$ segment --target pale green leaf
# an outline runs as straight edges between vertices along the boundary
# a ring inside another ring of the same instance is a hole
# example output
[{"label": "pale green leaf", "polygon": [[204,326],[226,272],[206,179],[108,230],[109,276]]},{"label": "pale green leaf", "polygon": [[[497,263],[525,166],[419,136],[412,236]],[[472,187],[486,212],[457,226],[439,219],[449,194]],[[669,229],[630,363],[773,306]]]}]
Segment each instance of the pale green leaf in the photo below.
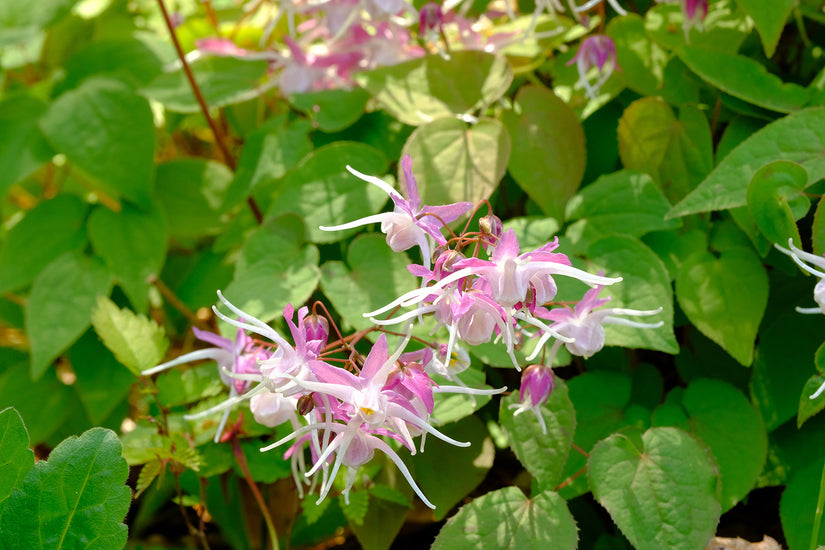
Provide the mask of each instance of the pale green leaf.
[{"label": "pale green leaf", "polygon": [[168,346],[168,342],[165,336],[165,330],[154,322],[143,315],[136,314],[130,310],[118,308],[113,302],[104,296],[97,298],[97,305],[92,314],[92,323],[96,331],[106,346],[124,366],[137,375],[142,371],[160,363]]}]

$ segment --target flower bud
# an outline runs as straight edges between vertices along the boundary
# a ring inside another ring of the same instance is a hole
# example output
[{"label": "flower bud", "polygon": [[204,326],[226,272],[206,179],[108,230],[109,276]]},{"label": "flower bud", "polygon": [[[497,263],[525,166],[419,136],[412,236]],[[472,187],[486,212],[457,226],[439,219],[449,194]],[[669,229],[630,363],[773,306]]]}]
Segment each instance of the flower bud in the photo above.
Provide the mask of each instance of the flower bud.
[{"label": "flower bud", "polygon": [[327,345],[330,329],[328,320],[325,317],[317,315],[313,313],[305,317],[303,321],[307,341],[321,341],[320,349]]},{"label": "flower bud", "polygon": [[455,250],[447,249],[439,255],[434,263],[433,273],[439,278],[443,278],[451,274],[455,271],[455,263],[466,258],[463,254]]},{"label": "flower bud", "polygon": [[[536,407],[544,403],[549,397],[553,389],[555,380],[555,375],[553,371],[550,367],[539,364],[534,364],[527,367],[523,372],[519,396],[521,403],[525,404],[531,407]],[[529,399],[530,403],[525,403]]]},{"label": "flower bud", "polygon": [[299,415],[303,416],[309,414],[313,410],[315,406],[314,395],[312,393],[303,395],[299,398],[297,402],[296,409]]},{"label": "flower bud", "polygon": [[479,219],[479,228],[482,235],[482,242],[486,250],[495,245],[503,231],[503,227],[501,219],[491,213]]},{"label": "flower bud", "polygon": [[429,2],[422,7],[420,11],[419,25],[419,32],[421,35],[425,35],[433,31],[438,31],[442,25],[443,19],[443,12],[440,6],[434,2]]}]

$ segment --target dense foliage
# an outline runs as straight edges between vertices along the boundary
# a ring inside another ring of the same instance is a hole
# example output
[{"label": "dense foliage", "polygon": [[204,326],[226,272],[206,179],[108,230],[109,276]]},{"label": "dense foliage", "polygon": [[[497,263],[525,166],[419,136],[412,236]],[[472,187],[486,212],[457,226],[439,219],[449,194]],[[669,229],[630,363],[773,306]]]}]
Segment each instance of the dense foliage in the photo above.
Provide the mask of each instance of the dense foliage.
[{"label": "dense foliage", "polygon": [[825,215],[821,212],[825,158],[825,8],[821,0],[534,1],[275,0],[34,0],[0,3],[0,197],[0,547],[28,549],[363,547],[502,548],[703,550],[715,534],[777,538],[789,550],[814,550],[824,542],[825,456]]}]

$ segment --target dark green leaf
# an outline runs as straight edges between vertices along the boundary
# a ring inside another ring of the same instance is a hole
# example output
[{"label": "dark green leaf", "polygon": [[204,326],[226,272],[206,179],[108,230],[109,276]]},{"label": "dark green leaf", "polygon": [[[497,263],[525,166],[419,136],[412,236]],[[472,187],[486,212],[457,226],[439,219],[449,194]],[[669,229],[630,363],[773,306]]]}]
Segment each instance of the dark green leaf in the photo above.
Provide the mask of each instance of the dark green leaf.
[{"label": "dark green leaf", "polygon": [[587,225],[587,231],[594,236],[612,233],[639,237],[651,231],[660,231],[680,227],[672,221],[664,221],[664,216],[670,208],[670,204],[653,181],[647,174],[630,171],[619,171],[602,177],[585,187],[567,203],[566,216],[567,220],[583,220]]},{"label": "dark green leaf", "polygon": [[319,243],[334,242],[351,235],[353,231],[321,231],[318,226],[332,226],[352,221],[368,215],[375,214],[388,199],[386,193],[374,186],[350,174],[346,169],[347,165],[369,176],[380,176],[387,171],[387,159],[377,149],[353,142],[338,142],[317,149],[303,160],[296,168],[280,181],[272,197],[272,203],[266,215],[267,219],[289,212],[298,214],[305,220],[308,241]]},{"label": "dark green leaf", "polygon": [[504,94],[513,79],[512,70],[504,58],[480,51],[465,50],[453,52],[447,61],[439,55],[435,54],[356,75],[356,82],[372,94],[387,111],[406,124],[417,125],[430,122],[436,118],[465,114],[492,103]]},{"label": "dark green leaf", "polygon": [[12,492],[14,488],[21,485],[24,478],[34,464],[34,457],[33,452],[29,447],[29,436],[22,419],[14,408],[10,407],[0,411],[0,502],[4,501]]},{"label": "dark green leaf", "polygon": [[[800,165],[790,161],[779,160],[765,165],[755,173],[747,189],[747,197],[748,207],[758,227],[769,241],[784,245],[792,238],[797,247],[802,245],[795,221],[806,214],[810,204],[810,200],[801,193],[808,182],[807,172]],[[802,207],[798,212],[794,212],[796,204]],[[797,216],[800,211],[802,215]]]},{"label": "dark green leaf", "polygon": [[[821,486],[823,468],[825,465],[821,459],[793,473],[784,491],[780,503],[780,515],[783,531],[788,544],[789,550],[809,550],[811,541],[818,496]],[[817,545],[825,545],[825,530],[820,529]]]},{"label": "dark green leaf", "polygon": [[519,404],[519,393],[514,392],[502,400],[499,415],[499,421],[508,434],[510,446],[524,467],[529,471],[542,487],[553,488],[559,484],[562,472],[573,442],[576,425],[576,413],[569,398],[566,384],[557,377],[553,390],[547,403],[539,407],[538,411],[543,417],[547,432],[543,431],[533,410],[525,411],[514,417],[513,406]]},{"label": "dark green leaf", "polygon": [[148,296],[150,285],[147,278],[151,275],[158,275],[165,259],[168,239],[165,219],[157,207],[146,213],[124,203],[122,211],[116,213],[107,208],[97,207],[89,217],[88,226],[89,238],[97,254],[102,257],[133,305],[135,311],[145,311],[148,306]]},{"label": "dark green leaf", "polygon": [[[433,513],[436,520],[441,520],[447,515],[452,507],[480,484],[492,466],[495,453],[494,445],[480,419],[473,415],[439,429],[445,434],[460,441],[469,441],[472,445],[462,448],[453,446],[435,438],[428,438],[425,451],[405,460],[414,472],[414,477],[422,491],[436,507]],[[450,483],[445,483],[445,478],[449,479]]]},{"label": "dark green leaf", "polygon": [[336,132],[347,128],[360,118],[363,114],[369,95],[366,91],[357,88],[352,90],[334,89],[298,94],[289,97],[289,101],[298,109],[306,113],[318,128],[325,132]]},{"label": "dark green leaf", "polygon": [[101,428],[93,428],[80,436],[66,439],[52,451],[48,460],[38,462],[27,475],[20,490],[16,490],[10,497],[0,520],[4,548],[27,550],[38,548],[61,549],[108,550],[125,546],[127,537],[127,527],[122,523],[130,505],[131,491],[125,484],[128,474],[126,462],[121,456],[121,444],[114,432]]},{"label": "dark green leaf", "polygon": [[223,207],[224,199],[232,179],[232,174],[226,166],[213,161],[191,158],[193,159],[178,159],[159,165],[157,169],[157,196],[169,223],[169,231],[172,236],[182,238],[193,238],[216,233],[224,226]]},{"label": "dark green leaf", "polygon": [[517,487],[506,487],[487,494],[462,507],[443,527],[432,546],[433,550],[473,549],[478,550],[535,550],[552,548],[556,550],[573,550],[577,548],[578,536],[576,524],[563,499],[557,493],[546,491],[529,500]]},{"label": "dark green leaf", "polygon": [[684,263],[676,281],[676,297],[689,320],[707,336],[717,343],[743,365],[748,366],[753,362],[753,350],[755,337],[767,304],[768,292],[768,280],[760,259],[750,248],[737,248],[723,251],[717,258],[709,252],[697,254]]},{"label": "dark green leaf", "polygon": [[780,78],[767,72],[766,68],[755,60],[739,55],[693,46],[685,46],[679,54],[687,66],[707,82],[728,94],[758,106],[785,113],[799,110],[807,103],[809,94],[805,88],[793,83],[783,83]]},{"label": "dark green leaf", "polygon": [[298,121],[289,125],[285,125],[285,117],[279,117],[269,121],[246,138],[235,176],[226,194],[225,210],[237,205],[250,195],[257,185],[264,182],[281,178],[312,150],[312,145],[307,135],[312,127],[305,121]]},{"label": "dark green leaf", "polygon": [[506,111],[501,119],[510,134],[512,151],[508,168],[512,176],[531,198],[537,202],[545,214],[559,220],[563,219],[565,203],[574,195],[580,184],[586,164],[584,134],[581,124],[572,109],[548,89],[536,86],[526,86],[521,88],[516,97],[514,110]]},{"label": "dark green leaf", "polygon": [[165,330],[154,322],[143,315],[136,314],[128,309],[120,309],[110,300],[104,296],[100,296],[91,315],[91,321],[97,333],[104,343],[120,362],[137,376],[142,371],[160,363],[168,346],[168,342],[165,336]]},{"label": "dark green leaf", "polygon": [[720,514],[720,506],[717,497],[717,476],[714,463],[701,444],[680,429],[665,427],[648,429],[641,437],[641,441],[617,433],[596,445],[589,457],[588,473],[594,496],[608,511],[623,533],[638,550],[660,550],[664,548],[675,550],[695,550],[704,547],[715,531]]},{"label": "dark green leaf", "polygon": [[147,100],[139,96],[121,81],[105,77],[91,77],[73,90],[64,93],[52,104],[40,123],[44,133],[56,150],[63,153],[103,191],[117,198],[124,197],[145,208],[151,205],[155,132],[153,117]]},{"label": "dark green leaf", "polygon": [[363,526],[364,520],[367,513],[370,499],[370,493],[363,489],[359,490],[350,491],[347,499],[343,495],[339,495],[339,504],[345,516],[350,523],[359,526]]},{"label": "dark green leaf", "polygon": [[133,36],[124,37],[106,38],[89,44],[76,52],[65,64],[66,77],[58,84],[61,91],[75,88],[86,78],[96,75],[105,75],[123,79],[135,86],[147,84],[162,73],[163,61],[154,48],[150,46],[149,38]]},{"label": "dark green leaf", "polygon": [[[385,242],[381,235],[370,234],[356,237],[347,250],[347,263],[352,269],[342,262],[336,261],[328,262],[322,265],[321,289],[347,324],[357,329],[369,328],[373,324],[361,314],[380,308],[409,290],[417,287],[416,279],[406,269],[409,260],[405,253],[394,253]],[[381,281],[381,285],[376,285],[375,281]]]},{"label": "dark green leaf", "polygon": [[26,363],[13,366],[0,375],[0,403],[14,407],[24,419],[32,445],[45,442],[64,422],[69,414],[73,399],[71,388],[58,381],[54,373],[49,373],[35,382],[31,378]]},{"label": "dark green leaf", "polygon": [[[501,123],[493,119],[483,119],[469,126],[456,118],[440,118],[420,126],[411,134],[402,151],[402,156],[409,154],[414,159],[413,168],[423,205],[439,205],[465,201],[475,203],[488,198],[497,187],[506,170],[511,150],[509,136]],[[403,170],[399,163],[398,181],[404,181]]]},{"label": "dark green leaf", "polygon": [[[255,88],[266,72],[268,64],[266,60],[247,60],[230,57],[205,57],[190,65],[206,104],[210,107],[221,107],[256,97],[261,93]],[[141,93],[147,97],[163,104],[168,110],[183,113],[194,113],[199,111],[200,107],[182,68],[174,72],[161,74],[147,86],[141,89]]]},{"label": "dark green leaf", "polygon": [[606,344],[635,348],[655,349],[669,353],[677,353],[679,348],[673,333],[673,297],[668,272],[656,254],[635,238],[618,235],[604,238],[589,246],[587,253],[591,273],[603,268],[607,276],[621,276],[623,281],[606,287],[601,294],[612,298],[605,308],[627,308],[644,311],[662,308],[661,313],[648,317],[633,318],[637,321],[654,323],[662,321],[664,326],[657,328],[637,328],[618,325],[605,325]]},{"label": "dark green leaf", "polygon": [[69,252],[62,255],[46,266],[33,283],[26,313],[26,332],[30,340],[32,378],[39,378],[50,364],[56,358],[78,338],[89,327],[92,311],[98,296],[108,296],[112,283],[111,274],[99,259],[86,257],[77,252]]},{"label": "dark green leaf", "polygon": [[43,202],[28,212],[9,232],[0,249],[0,293],[18,289],[31,283],[46,265],[65,252],[81,249],[85,245],[86,237],[84,227],[86,208],[82,201],[71,195],[61,195],[53,199]]},{"label": "dark green leaf", "polygon": [[87,331],[70,350],[72,368],[76,376],[75,388],[91,423],[100,425],[115,408],[125,400],[135,379],[134,375],[122,366],[114,356],[100,341],[94,331]]},{"label": "dark green leaf", "polygon": [[673,208],[668,214],[669,218],[701,212],[732,208],[746,205],[746,190],[756,171],[766,164],[778,160],[788,160],[800,164],[808,173],[808,185],[825,177],[825,107],[808,109],[789,115],[766,126],[749,137],[728,154],[698,187]]},{"label": "dark green leaf", "polygon": [[739,4],[746,13],[752,18],[761,38],[766,57],[771,58],[775,51],[786,22],[792,10],[797,4],[797,0],[740,0]]},{"label": "dark green leaf", "polygon": [[28,95],[17,95],[0,102],[0,127],[4,128],[0,136],[0,166],[5,167],[0,174],[0,197],[4,196],[9,187],[25,178],[51,159],[53,152],[43,135],[38,125],[38,119],[46,110],[48,106],[45,102]]}]

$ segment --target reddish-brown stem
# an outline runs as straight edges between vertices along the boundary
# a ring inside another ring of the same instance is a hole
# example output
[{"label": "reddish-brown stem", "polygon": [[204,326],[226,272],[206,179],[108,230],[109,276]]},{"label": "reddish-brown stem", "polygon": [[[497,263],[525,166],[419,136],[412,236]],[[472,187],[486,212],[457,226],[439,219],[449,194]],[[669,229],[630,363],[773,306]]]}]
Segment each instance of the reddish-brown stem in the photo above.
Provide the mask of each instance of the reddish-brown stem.
[{"label": "reddish-brown stem", "polygon": [[[200,107],[202,113],[214,136],[216,144],[220,151],[227,166],[234,172],[236,168],[236,162],[228,147],[224,134],[209,112],[208,106],[194,77],[193,73],[180,43],[175,32],[172,22],[163,0],[157,0],[165,23],[182,66],[187,80]],[[247,202],[258,224],[263,223],[263,215],[254,198],[248,196]]]},{"label": "reddish-brown stem", "polygon": [[269,510],[260,492],[249,471],[247,463],[236,434],[233,433],[231,439],[233,448],[233,452],[237,462],[240,467],[249,486],[254,498],[260,509],[266,524],[273,550],[278,550],[279,547],[277,535]]}]

